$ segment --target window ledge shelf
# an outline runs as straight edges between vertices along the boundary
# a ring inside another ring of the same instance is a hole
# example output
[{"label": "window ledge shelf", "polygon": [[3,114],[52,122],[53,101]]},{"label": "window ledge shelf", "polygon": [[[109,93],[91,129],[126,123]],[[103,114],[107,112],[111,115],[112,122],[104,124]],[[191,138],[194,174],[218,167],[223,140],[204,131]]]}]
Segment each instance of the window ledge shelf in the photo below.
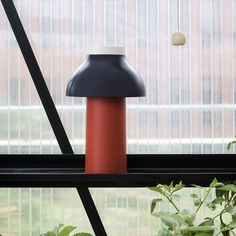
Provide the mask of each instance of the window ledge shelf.
[{"label": "window ledge shelf", "polygon": [[128,174],[84,174],[84,155],[0,155],[0,187],[141,187],[154,186],[159,183],[164,184],[169,184],[172,180],[176,183],[182,180],[188,187],[192,184],[196,184],[204,186],[208,186],[212,179],[216,177],[220,181],[230,181],[232,182],[236,180],[236,155],[150,155],[141,154],[137,155],[127,155],[128,165]]}]

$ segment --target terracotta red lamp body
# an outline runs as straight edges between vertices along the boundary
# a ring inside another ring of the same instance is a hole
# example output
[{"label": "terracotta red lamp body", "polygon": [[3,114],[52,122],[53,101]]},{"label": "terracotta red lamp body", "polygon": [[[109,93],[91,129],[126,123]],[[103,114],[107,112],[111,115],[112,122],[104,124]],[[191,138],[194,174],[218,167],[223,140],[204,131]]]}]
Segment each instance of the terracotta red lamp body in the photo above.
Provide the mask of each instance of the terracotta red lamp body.
[{"label": "terracotta red lamp body", "polygon": [[86,61],[74,74],[67,87],[67,96],[87,97],[86,126],[86,148],[85,173],[124,173],[127,171],[126,148],[126,105],[125,97],[145,96],[145,87],[141,78],[134,69],[129,66],[125,58],[123,48],[114,47],[110,48],[98,48],[91,51]]},{"label": "terracotta red lamp body", "polygon": [[125,113],[125,98],[87,98],[86,137],[86,160],[85,169],[87,173],[125,173],[127,169],[126,158],[126,131],[125,122],[126,118]]}]

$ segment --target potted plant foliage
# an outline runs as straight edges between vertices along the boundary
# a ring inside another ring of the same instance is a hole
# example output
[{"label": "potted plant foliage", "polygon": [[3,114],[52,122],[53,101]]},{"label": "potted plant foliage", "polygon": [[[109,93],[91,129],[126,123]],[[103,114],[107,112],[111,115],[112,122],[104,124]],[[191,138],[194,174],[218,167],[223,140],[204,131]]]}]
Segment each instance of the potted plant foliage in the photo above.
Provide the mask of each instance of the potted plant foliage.
[{"label": "potted plant foliage", "polygon": [[[158,196],[151,201],[151,214],[161,220],[164,226],[158,232],[158,236],[208,236],[219,235],[223,236],[236,235],[236,184],[221,183],[214,179],[209,187],[205,188],[196,185],[192,185],[196,188],[200,188],[205,193],[202,197],[195,193],[189,194],[193,201],[194,211],[190,211],[189,209],[180,209],[178,202],[181,198],[180,191],[184,188],[184,184],[181,182],[177,184],[163,185],[160,184],[155,187],[149,187],[150,190],[156,192]],[[211,216],[205,216],[202,220],[199,214],[199,210],[204,206],[208,207],[212,212]],[[159,205],[164,202],[167,202],[171,207],[172,211],[158,211]],[[210,194],[214,196],[213,200],[209,198]],[[200,223],[196,223],[196,219],[200,220]]]},{"label": "potted plant foliage", "polygon": [[83,232],[77,233],[73,233],[73,231],[77,228],[74,226],[64,226],[63,224],[59,224],[58,226],[51,231],[45,232],[47,233],[40,235],[43,236],[92,236],[91,234]]}]

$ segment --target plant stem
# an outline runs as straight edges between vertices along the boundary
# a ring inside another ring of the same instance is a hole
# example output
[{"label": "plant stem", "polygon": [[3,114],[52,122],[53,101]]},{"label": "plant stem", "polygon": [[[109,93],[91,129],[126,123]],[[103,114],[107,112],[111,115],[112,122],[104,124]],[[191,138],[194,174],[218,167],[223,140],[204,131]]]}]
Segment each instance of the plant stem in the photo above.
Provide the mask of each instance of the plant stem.
[{"label": "plant stem", "polygon": [[223,213],[223,211],[221,215],[220,213],[220,220],[221,224],[225,227],[226,225],[223,221],[222,217]]},{"label": "plant stem", "polygon": [[212,218],[214,220],[219,216],[220,216],[227,211],[225,210],[227,209],[223,209],[223,210]]},{"label": "plant stem", "polygon": [[168,200],[173,206],[177,211],[178,212],[180,212],[179,208],[178,208],[171,198],[172,197],[169,197],[165,195],[165,196]]},{"label": "plant stem", "polygon": [[229,204],[232,205],[233,205],[236,197],[236,194],[232,195],[232,196],[229,201]]},{"label": "plant stem", "polygon": [[222,232],[223,236],[229,236],[229,234],[230,230],[229,230]]},{"label": "plant stem", "polygon": [[179,214],[180,211],[179,208],[178,208],[171,198],[171,194],[172,196],[173,192],[167,192],[165,189],[162,194],[164,196],[165,196],[172,205],[176,210]]},{"label": "plant stem", "polygon": [[205,201],[207,198],[209,194],[212,189],[212,187],[210,187],[207,192],[204,198],[199,205],[195,212],[196,214],[198,212],[202,205]]}]

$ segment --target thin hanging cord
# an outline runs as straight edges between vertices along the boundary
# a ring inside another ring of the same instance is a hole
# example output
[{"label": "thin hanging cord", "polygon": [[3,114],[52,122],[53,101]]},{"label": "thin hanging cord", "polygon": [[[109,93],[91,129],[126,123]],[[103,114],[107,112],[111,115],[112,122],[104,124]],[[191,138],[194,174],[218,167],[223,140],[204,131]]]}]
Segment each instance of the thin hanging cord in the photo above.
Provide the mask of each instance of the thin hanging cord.
[{"label": "thin hanging cord", "polygon": [[177,0],[177,24],[178,32],[180,32],[180,0]]}]

